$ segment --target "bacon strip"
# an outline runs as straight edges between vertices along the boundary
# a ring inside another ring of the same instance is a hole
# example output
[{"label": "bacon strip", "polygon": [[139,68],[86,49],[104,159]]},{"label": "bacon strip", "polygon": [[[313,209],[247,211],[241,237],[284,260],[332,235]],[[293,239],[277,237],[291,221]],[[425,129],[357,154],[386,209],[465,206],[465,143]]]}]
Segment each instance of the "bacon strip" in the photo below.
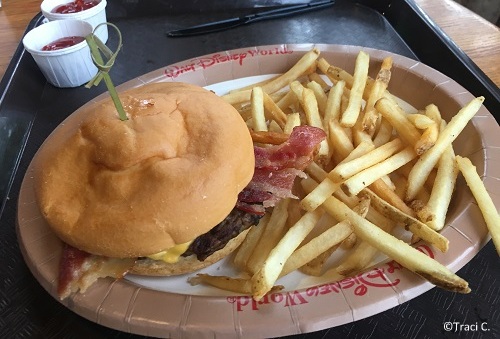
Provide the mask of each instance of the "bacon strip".
[{"label": "bacon strip", "polygon": [[274,206],[280,199],[287,198],[297,198],[292,192],[293,185],[296,177],[302,177],[305,175],[303,171],[313,160],[314,155],[320,142],[326,138],[325,132],[319,128],[308,126],[299,126],[294,128],[288,140],[279,145],[275,145],[268,147],[262,147],[254,146],[256,168],[252,180],[243,191],[239,194],[237,207],[251,213],[260,214],[265,213],[265,208]]},{"label": "bacon strip", "polygon": [[98,279],[103,277],[122,278],[128,272],[135,262],[136,258],[126,259],[117,259],[94,255],[88,253],[75,248],[65,243],[59,269],[58,294],[61,300],[79,291],[82,293]]},{"label": "bacon strip", "polygon": [[268,147],[254,147],[255,154],[256,168],[265,169],[276,171],[288,168],[294,168],[299,170],[303,170],[310,164],[313,159],[314,154],[320,142],[326,138],[326,134],[322,129],[306,125],[304,126],[298,126],[294,128],[287,141],[279,145],[275,145]]}]

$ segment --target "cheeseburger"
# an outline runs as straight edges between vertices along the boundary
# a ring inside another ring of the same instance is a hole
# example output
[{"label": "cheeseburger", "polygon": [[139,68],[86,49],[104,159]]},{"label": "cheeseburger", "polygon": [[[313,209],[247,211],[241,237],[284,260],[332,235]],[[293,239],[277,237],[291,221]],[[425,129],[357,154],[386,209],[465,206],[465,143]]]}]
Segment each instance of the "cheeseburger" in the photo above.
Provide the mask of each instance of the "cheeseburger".
[{"label": "cheeseburger", "polygon": [[269,207],[284,198],[297,198],[292,192],[294,180],[312,160],[319,144],[326,137],[323,129],[307,126],[295,127],[284,143],[267,147],[254,146],[249,129],[237,110],[215,94],[200,87],[183,83],[156,83],[122,92],[121,98],[128,120],[121,120],[112,100],[108,98],[82,107],[65,120],[45,141],[34,159],[34,188],[41,213],[50,227],[65,244],[60,265],[58,293],[62,299],[79,290],[83,291],[100,277],[121,277],[127,273],[162,276],[190,273],[222,259],[235,250],[244,239],[250,227],[256,224]]},{"label": "cheeseburger", "polygon": [[244,238],[245,231],[259,220],[260,216],[235,209],[238,194],[252,179],[255,164],[253,145],[247,126],[236,109],[213,93],[200,87],[182,83],[158,83],[135,88],[122,93],[121,99],[129,120],[121,121],[111,99],[106,99],[77,111],[58,127],[42,146],[35,159],[35,191],[41,212],[50,227],[64,243],[93,255],[115,258],[138,258],[129,272],[151,275],[166,275],[187,273],[218,261],[235,249]]}]

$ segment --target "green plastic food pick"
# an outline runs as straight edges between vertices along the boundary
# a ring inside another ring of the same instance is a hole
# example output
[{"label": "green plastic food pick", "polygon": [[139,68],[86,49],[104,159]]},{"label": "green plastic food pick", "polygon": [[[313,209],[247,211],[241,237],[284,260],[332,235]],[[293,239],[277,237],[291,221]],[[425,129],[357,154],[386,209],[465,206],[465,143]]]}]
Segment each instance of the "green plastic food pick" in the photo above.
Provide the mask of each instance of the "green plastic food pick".
[{"label": "green plastic food pick", "polygon": [[[89,46],[93,62],[99,71],[85,86],[87,88],[98,85],[103,79],[110,95],[118,112],[120,120],[124,121],[128,119],[127,115],[119,98],[118,94],[109,74],[109,71],[113,65],[118,53],[122,46],[122,37],[120,31],[116,25],[109,23],[102,23],[95,28],[93,32],[85,37],[86,41]],[[117,50],[113,53],[94,33],[101,25],[108,25],[112,27],[117,31],[119,39]],[[104,61],[103,56],[107,59],[106,64]]]}]

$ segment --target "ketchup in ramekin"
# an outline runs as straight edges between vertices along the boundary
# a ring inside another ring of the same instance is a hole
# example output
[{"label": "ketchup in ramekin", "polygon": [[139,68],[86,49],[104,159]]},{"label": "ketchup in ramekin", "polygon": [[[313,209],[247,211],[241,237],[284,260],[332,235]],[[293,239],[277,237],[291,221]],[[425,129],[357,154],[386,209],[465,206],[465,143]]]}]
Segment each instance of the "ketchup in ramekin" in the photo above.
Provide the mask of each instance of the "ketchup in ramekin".
[{"label": "ketchup in ramekin", "polygon": [[63,37],[51,42],[46,45],[42,47],[42,51],[52,51],[70,47],[79,43],[85,40],[85,38],[80,36],[70,36],[66,37]]},{"label": "ketchup in ramekin", "polygon": [[71,2],[61,5],[55,7],[51,12],[54,13],[64,14],[75,13],[83,11],[91,8],[95,6],[100,3],[100,0],[76,0],[72,2]]}]

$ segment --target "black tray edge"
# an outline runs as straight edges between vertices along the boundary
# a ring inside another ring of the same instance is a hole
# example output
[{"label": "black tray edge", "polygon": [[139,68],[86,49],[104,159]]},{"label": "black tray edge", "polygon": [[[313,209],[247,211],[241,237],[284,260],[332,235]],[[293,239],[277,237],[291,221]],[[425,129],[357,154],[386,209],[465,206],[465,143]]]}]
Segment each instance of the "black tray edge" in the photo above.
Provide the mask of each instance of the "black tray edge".
[{"label": "black tray edge", "polygon": [[[16,50],[13,55],[9,64],[7,67],[3,77],[0,81],[0,105],[1,105],[7,92],[10,86],[15,73],[24,54],[27,53],[25,49],[21,40]],[[34,16],[30,22],[29,22],[21,39],[32,29],[39,25],[44,18],[40,11],[38,14]]]}]

